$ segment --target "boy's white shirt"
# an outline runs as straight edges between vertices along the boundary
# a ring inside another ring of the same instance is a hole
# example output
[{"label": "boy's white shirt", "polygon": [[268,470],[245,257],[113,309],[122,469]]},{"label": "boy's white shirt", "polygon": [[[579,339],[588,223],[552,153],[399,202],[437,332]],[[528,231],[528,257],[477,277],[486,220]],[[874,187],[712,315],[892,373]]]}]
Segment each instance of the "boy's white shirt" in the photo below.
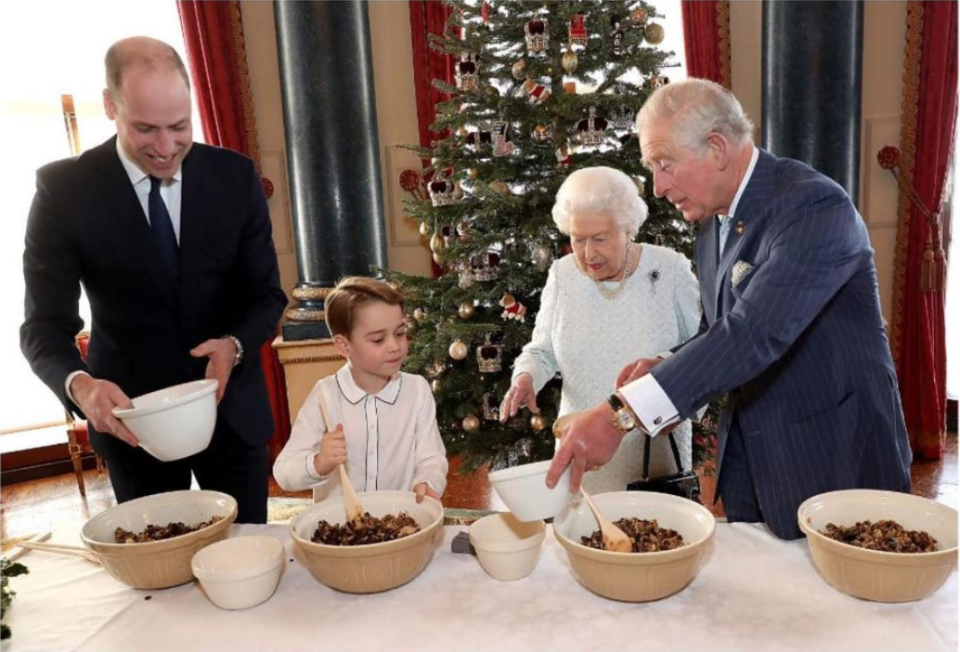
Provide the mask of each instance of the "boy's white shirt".
[{"label": "boy's white shirt", "polygon": [[[377,394],[371,395],[357,385],[352,376],[349,362],[335,374],[319,381],[306,399],[293,426],[290,438],[275,461],[273,472],[278,484],[286,490],[295,491],[312,487],[315,501],[342,494],[338,473],[320,477],[314,469],[313,458],[319,452],[322,434],[339,424],[343,425],[347,446],[346,473],[357,491],[397,490],[410,491],[419,483],[426,482],[440,495],[445,488],[448,463],[436,420],[435,401],[428,382],[421,376],[401,372]],[[324,425],[319,405],[319,392],[322,392],[333,423]]]}]

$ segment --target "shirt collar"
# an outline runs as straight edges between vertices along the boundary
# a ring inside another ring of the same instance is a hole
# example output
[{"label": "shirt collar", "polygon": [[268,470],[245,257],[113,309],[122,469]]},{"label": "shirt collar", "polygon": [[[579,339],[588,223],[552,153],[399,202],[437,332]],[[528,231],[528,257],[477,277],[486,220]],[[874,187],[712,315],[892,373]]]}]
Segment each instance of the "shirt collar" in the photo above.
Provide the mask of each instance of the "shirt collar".
[{"label": "shirt collar", "polygon": [[[148,177],[147,173],[140,169],[126,153],[121,145],[119,138],[116,141],[116,149],[121,162],[133,186],[136,186]],[[173,176],[173,180],[178,181],[182,181],[182,165]]]},{"label": "shirt collar", "polygon": [[751,178],[759,157],[759,149],[754,145],[750,162],[732,203],[729,210],[728,216],[731,217],[735,214],[737,208],[740,200]]},{"label": "shirt collar", "polygon": [[[357,385],[350,370],[352,364],[348,361],[336,374],[336,378],[339,389],[346,399],[352,404],[357,404],[370,394]],[[390,380],[386,386],[378,393],[374,397],[389,404],[395,403],[398,397],[402,383],[402,374],[397,374],[397,376]]]}]

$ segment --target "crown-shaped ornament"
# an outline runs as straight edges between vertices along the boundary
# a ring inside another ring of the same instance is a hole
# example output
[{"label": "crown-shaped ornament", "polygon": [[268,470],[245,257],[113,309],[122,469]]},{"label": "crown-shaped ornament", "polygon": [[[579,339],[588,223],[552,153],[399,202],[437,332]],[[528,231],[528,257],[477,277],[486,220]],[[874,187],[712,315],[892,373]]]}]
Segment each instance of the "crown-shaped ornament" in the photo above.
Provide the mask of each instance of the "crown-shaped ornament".
[{"label": "crown-shaped ornament", "polygon": [[456,184],[449,179],[442,177],[432,179],[429,185],[429,192],[432,204],[435,207],[447,206],[453,204],[457,201],[455,196]]},{"label": "crown-shaped ornament", "polygon": [[461,56],[461,60],[455,64],[455,79],[457,88],[462,91],[477,91],[479,84],[479,79],[477,58],[474,53],[464,52]]},{"label": "crown-shaped ornament", "polygon": [[588,116],[577,123],[577,129],[579,144],[588,147],[592,147],[599,146],[604,141],[605,133],[607,126],[607,120],[597,115],[597,110],[595,106],[591,106],[588,110]]},{"label": "crown-shaped ornament", "polygon": [[485,282],[496,280],[499,276],[500,255],[492,250],[484,253],[471,256],[470,261],[470,276],[475,281]]},{"label": "crown-shaped ornament", "polygon": [[491,340],[491,336],[488,332],[485,341],[486,342],[477,348],[476,353],[480,373],[496,373],[502,371],[502,357],[503,347],[499,344],[494,344]]},{"label": "crown-shaped ornament", "polygon": [[586,46],[588,41],[588,35],[585,24],[585,16],[582,14],[576,14],[571,17],[569,29],[569,40],[572,45]]},{"label": "crown-shaped ornament", "polygon": [[626,104],[622,104],[614,108],[610,116],[610,125],[614,130],[623,131],[630,131],[635,125],[635,112],[633,108]]},{"label": "crown-shaped ornament", "polygon": [[526,45],[529,52],[538,54],[546,51],[549,47],[549,35],[547,19],[535,19],[525,23],[524,29]]}]

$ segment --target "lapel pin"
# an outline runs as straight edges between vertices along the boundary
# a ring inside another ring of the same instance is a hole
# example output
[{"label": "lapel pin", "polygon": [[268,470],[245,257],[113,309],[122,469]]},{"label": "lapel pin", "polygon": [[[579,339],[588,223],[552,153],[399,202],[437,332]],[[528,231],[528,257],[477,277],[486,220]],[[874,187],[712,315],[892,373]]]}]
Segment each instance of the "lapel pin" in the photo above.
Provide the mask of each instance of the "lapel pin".
[{"label": "lapel pin", "polygon": [[736,225],[736,230],[737,234],[741,236],[744,234],[745,230],[745,226],[743,221],[739,219]]}]

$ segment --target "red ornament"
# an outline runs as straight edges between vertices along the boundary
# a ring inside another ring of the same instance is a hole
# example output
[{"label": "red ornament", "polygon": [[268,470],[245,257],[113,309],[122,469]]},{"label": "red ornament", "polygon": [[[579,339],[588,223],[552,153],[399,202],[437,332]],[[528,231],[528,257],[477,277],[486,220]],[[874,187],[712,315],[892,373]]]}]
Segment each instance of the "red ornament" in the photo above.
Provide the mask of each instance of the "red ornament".
[{"label": "red ornament", "polygon": [[883,169],[887,170],[891,170],[899,166],[900,158],[900,152],[897,147],[889,146],[885,146],[878,152],[877,157],[878,162]]},{"label": "red ornament", "polygon": [[260,179],[264,193],[267,199],[270,199],[273,195],[275,191],[275,187],[272,181],[266,177],[261,177]]},{"label": "red ornament", "polygon": [[410,169],[406,169],[401,172],[400,177],[400,184],[403,190],[410,192],[414,192],[419,189],[421,181],[420,174],[414,170]]}]

